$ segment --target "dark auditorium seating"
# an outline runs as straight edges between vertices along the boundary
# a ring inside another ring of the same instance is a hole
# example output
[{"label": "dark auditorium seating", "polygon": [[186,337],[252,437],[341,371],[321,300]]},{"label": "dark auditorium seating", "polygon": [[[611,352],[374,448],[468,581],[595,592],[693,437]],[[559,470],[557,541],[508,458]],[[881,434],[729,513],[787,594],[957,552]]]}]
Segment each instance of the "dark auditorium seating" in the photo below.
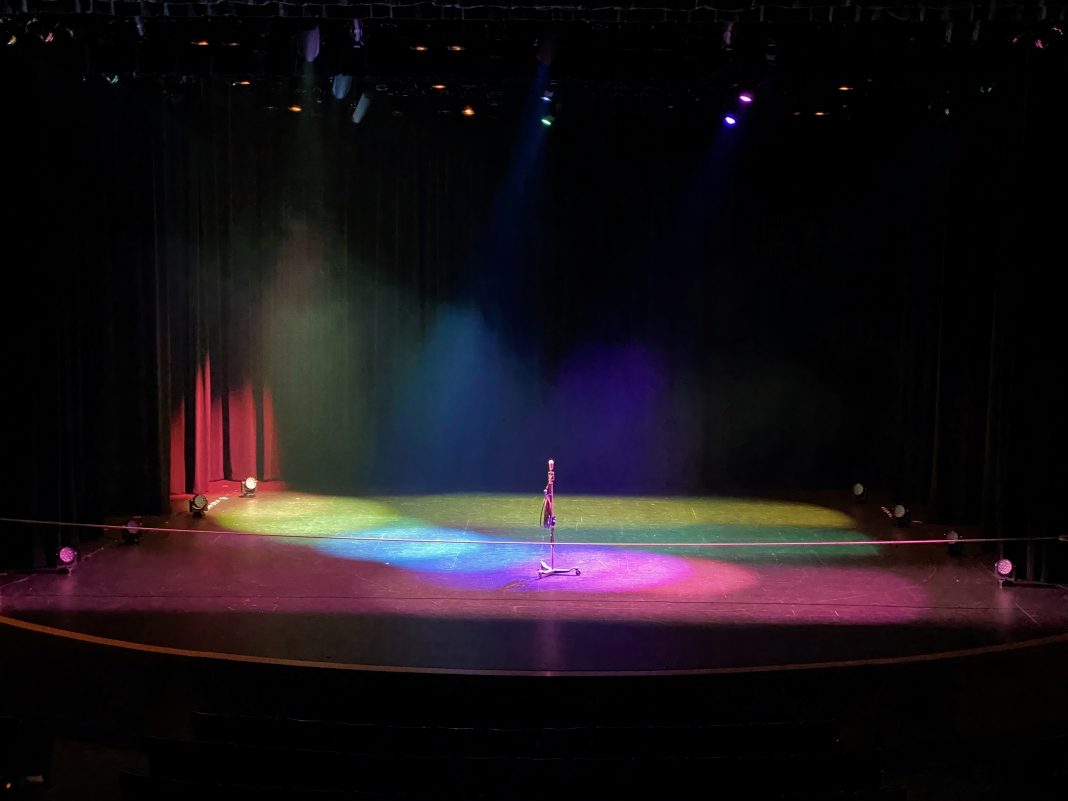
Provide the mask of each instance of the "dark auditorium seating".
[{"label": "dark auditorium seating", "polygon": [[449,799],[472,801],[532,801],[546,797],[588,799],[639,795],[680,801],[735,798],[741,788],[747,798],[783,801],[903,801],[903,793],[883,790],[878,755],[842,751],[836,721],[715,725],[709,724],[626,726],[615,725],[492,727],[351,722],[196,712],[192,720],[193,740],[152,737],[145,743],[150,775],[123,775],[123,801],[186,799],[198,801],[285,798],[289,801],[429,801]]},{"label": "dark auditorium seating", "polygon": [[17,718],[0,717],[0,778],[16,787],[29,776],[40,777],[47,782],[51,769],[52,737],[38,725]]},{"label": "dark auditorium seating", "polygon": [[0,777],[9,778],[18,775],[21,765],[20,755],[22,747],[23,725],[20,720],[6,717],[0,717]]},{"label": "dark auditorium seating", "polygon": [[301,790],[290,788],[267,788],[215,783],[192,782],[128,773],[121,775],[122,801],[402,801],[402,797],[395,794],[382,794],[353,792]]},{"label": "dark auditorium seating", "polygon": [[[122,776],[122,801],[418,801],[426,796],[413,796],[399,793],[329,792],[295,790],[290,788],[252,788],[234,785],[186,782],[127,773]],[[725,788],[725,792],[717,793],[714,788],[704,788],[697,797],[733,799],[743,795],[753,801],[906,801],[904,791],[875,791],[871,792],[768,795],[741,793]],[[548,772],[539,776],[536,791],[518,796],[491,792],[485,787],[456,797],[471,801],[508,801],[517,797],[543,799],[548,796],[558,799],[581,797],[572,788],[558,783],[564,777]],[[630,791],[629,796],[639,795]]]},{"label": "dark auditorium seating", "polygon": [[298,748],[376,753],[435,754],[457,756],[538,756],[547,757],[638,756],[722,756],[814,754],[833,753],[837,747],[837,724],[832,721],[719,725],[591,726],[528,728],[486,728],[435,726],[403,726],[197,713],[192,718],[195,739],[216,742],[238,742],[253,745],[283,745]]}]

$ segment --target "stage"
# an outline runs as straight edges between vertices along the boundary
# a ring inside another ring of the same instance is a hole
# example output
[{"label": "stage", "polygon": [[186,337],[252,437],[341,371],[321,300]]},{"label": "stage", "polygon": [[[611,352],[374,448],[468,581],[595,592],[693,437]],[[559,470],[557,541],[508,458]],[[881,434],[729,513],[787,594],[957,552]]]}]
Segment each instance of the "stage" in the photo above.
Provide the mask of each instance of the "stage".
[{"label": "stage", "polygon": [[[147,520],[139,544],[123,544],[117,527],[86,547],[71,574],[9,574],[0,588],[0,611],[4,616],[78,633],[151,646],[265,658],[405,670],[599,673],[715,671],[925,656],[1032,640],[1068,631],[1068,594],[1059,589],[1001,588],[991,570],[997,551],[976,543],[951,556],[944,543],[945,526],[894,527],[876,503],[854,504],[846,494],[779,498],[663,498],[558,496],[556,565],[581,568],[581,575],[537,577],[538,562],[548,558],[547,532],[538,525],[540,496],[534,495],[450,495],[365,498],[313,495],[262,484],[255,497],[241,498],[236,482],[214,483],[204,517],[190,515],[187,497],[175,497],[168,520]],[[868,544],[904,540],[936,540],[935,544]]]}]

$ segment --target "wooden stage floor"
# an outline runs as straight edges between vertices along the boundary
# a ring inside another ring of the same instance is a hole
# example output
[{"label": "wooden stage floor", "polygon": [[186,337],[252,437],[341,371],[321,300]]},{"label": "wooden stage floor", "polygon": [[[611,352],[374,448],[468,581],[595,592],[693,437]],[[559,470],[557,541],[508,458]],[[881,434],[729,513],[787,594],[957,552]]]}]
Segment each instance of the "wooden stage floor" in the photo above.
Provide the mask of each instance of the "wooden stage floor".
[{"label": "wooden stage floor", "polygon": [[825,496],[785,499],[558,497],[558,564],[581,567],[581,575],[537,578],[537,562],[548,557],[545,532],[537,527],[539,496],[453,495],[363,499],[309,495],[263,486],[255,498],[239,498],[234,483],[218,483],[208,495],[213,504],[204,517],[190,517],[185,498],[175,498],[173,513],[134,545],[123,544],[114,529],[86,547],[71,574],[10,574],[0,579],[0,615],[90,635],[158,646],[261,657],[417,670],[598,673],[715,671],[928,655],[1030,640],[1068,631],[1068,594],[1059,589],[1001,588],[991,570],[997,552],[976,543],[951,556],[944,545],[878,545],[869,540],[933,539],[942,544],[945,527],[914,525],[908,530],[893,527],[876,504],[852,505],[848,499]]}]

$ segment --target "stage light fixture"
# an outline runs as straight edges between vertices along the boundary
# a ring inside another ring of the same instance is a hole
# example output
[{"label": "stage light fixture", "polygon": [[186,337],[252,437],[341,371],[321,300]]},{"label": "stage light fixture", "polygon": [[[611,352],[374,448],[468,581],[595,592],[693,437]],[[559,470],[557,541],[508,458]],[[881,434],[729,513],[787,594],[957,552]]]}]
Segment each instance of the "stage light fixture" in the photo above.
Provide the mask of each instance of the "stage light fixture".
[{"label": "stage light fixture", "polygon": [[466,105],[462,110],[462,115],[468,117],[472,117],[475,115],[475,111],[472,106]]},{"label": "stage light fixture", "polygon": [[363,92],[353,108],[352,119],[353,124],[358,124],[362,122],[368,112],[372,99],[372,95],[368,92]]},{"label": "stage light fixture", "polygon": [[332,94],[336,99],[341,100],[345,98],[351,89],[352,83],[352,76],[345,74],[338,74],[333,76],[332,81]]},{"label": "stage light fixture", "polygon": [[302,110],[302,106],[294,104],[287,107],[290,112],[296,113],[300,113]]},{"label": "stage light fixture", "polygon": [[429,48],[424,45],[419,44],[412,46],[412,50],[416,52],[428,52]]},{"label": "stage light fixture", "polygon": [[895,504],[891,510],[891,515],[896,525],[903,527],[905,527],[909,525],[911,521],[911,512],[907,507],[902,504]]},{"label": "stage light fixture", "polygon": [[140,530],[142,525],[140,521],[136,519],[130,519],[125,525],[122,531],[122,538],[125,544],[138,544],[140,540],[141,534]]},{"label": "stage light fixture", "polygon": [[542,117],[541,120],[542,125],[547,127],[551,127],[555,119],[555,118],[551,113]]},{"label": "stage light fixture", "polygon": [[747,92],[744,92],[739,95],[739,102],[746,104],[750,104],[753,102],[754,98],[752,94]]},{"label": "stage light fixture", "polygon": [[961,538],[959,533],[954,530],[950,530],[946,532],[945,537],[948,543],[947,552],[951,555],[955,556],[960,554],[963,546],[959,541]]},{"label": "stage light fixture", "polygon": [[450,52],[461,52],[464,50],[464,46],[456,44],[447,46]]},{"label": "stage light fixture", "polygon": [[320,30],[318,24],[308,24],[302,32],[300,40],[300,47],[301,53],[306,63],[311,63],[315,61],[320,52]]},{"label": "stage light fixture", "polygon": [[203,515],[207,508],[208,504],[208,500],[205,495],[198,493],[191,498],[189,502],[189,510],[191,514],[198,517]]},{"label": "stage light fixture", "polygon": [[439,91],[444,90],[446,89],[446,85],[444,84],[432,84],[431,88]]},{"label": "stage light fixture", "polygon": [[194,46],[201,47],[206,47],[210,45],[209,41],[201,39],[202,40],[194,40],[190,43]]},{"label": "stage light fixture", "polygon": [[257,479],[255,477],[249,476],[242,482],[241,491],[241,497],[251,497],[255,495],[257,489],[258,483]]},{"label": "stage light fixture", "polygon": [[78,552],[73,546],[62,546],[57,553],[57,565],[60,570],[68,573],[73,567],[77,561],[78,557]]},{"label": "stage light fixture", "polygon": [[546,89],[543,93],[541,97],[542,101],[547,103],[552,101],[554,93],[554,89]]},{"label": "stage light fixture", "polygon": [[862,483],[858,482],[852,486],[852,494],[854,501],[862,501],[866,499],[866,488]]},{"label": "stage light fixture", "polygon": [[999,558],[995,564],[995,573],[999,581],[1003,583],[1007,581],[1012,581],[1015,574],[1015,567],[1011,560],[1004,558]]},{"label": "stage light fixture", "polygon": [[736,125],[737,121],[735,117],[727,114],[724,118],[724,123],[728,126],[732,126]]},{"label": "stage light fixture", "polygon": [[358,48],[362,47],[364,43],[364,34],[362,25],[359,19],[353,19],[350,32],[353,42],[353,47]]}]

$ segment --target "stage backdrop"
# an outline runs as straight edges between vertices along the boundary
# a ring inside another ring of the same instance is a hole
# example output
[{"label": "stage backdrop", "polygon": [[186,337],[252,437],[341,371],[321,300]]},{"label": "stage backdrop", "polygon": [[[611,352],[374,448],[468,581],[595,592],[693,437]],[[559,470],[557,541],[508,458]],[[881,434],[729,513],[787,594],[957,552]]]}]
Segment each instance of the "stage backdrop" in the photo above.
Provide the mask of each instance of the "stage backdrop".
[{"label": "stage backdrop", "polygon": [[857,479],[912,503],[931,501],[941,519],[983,521],[992,533],[1041,534],[1052,523],[1065,436],[1058,228],[1065,204],[1047,191],[1063,184],[1064,162],[1046,155],[1066,130],[1059,106],[1043,103],[1063,77],[1009,64],[996,103],[959,103],[952,118],[913,104],[822,127],[792,117],[787,94],[753,108],[743,129],[666,113],[633,119],[619,98],[579,94],[551,129],[517,109],[473,118],[371,114],[360,127],[329,106],[299,114],[272,109],[220,79],[205,78],[166,93],[152,83],[81,81],[10,52],[4,61],[5,147],[5,254],[9,287],[5,513],[82,519],[160,509],[169,494],[205,490],[210,479],[257,476],[320,492],[540,491],[546,458],[557,458],[559,492],[710,493],[847,486]]}]

